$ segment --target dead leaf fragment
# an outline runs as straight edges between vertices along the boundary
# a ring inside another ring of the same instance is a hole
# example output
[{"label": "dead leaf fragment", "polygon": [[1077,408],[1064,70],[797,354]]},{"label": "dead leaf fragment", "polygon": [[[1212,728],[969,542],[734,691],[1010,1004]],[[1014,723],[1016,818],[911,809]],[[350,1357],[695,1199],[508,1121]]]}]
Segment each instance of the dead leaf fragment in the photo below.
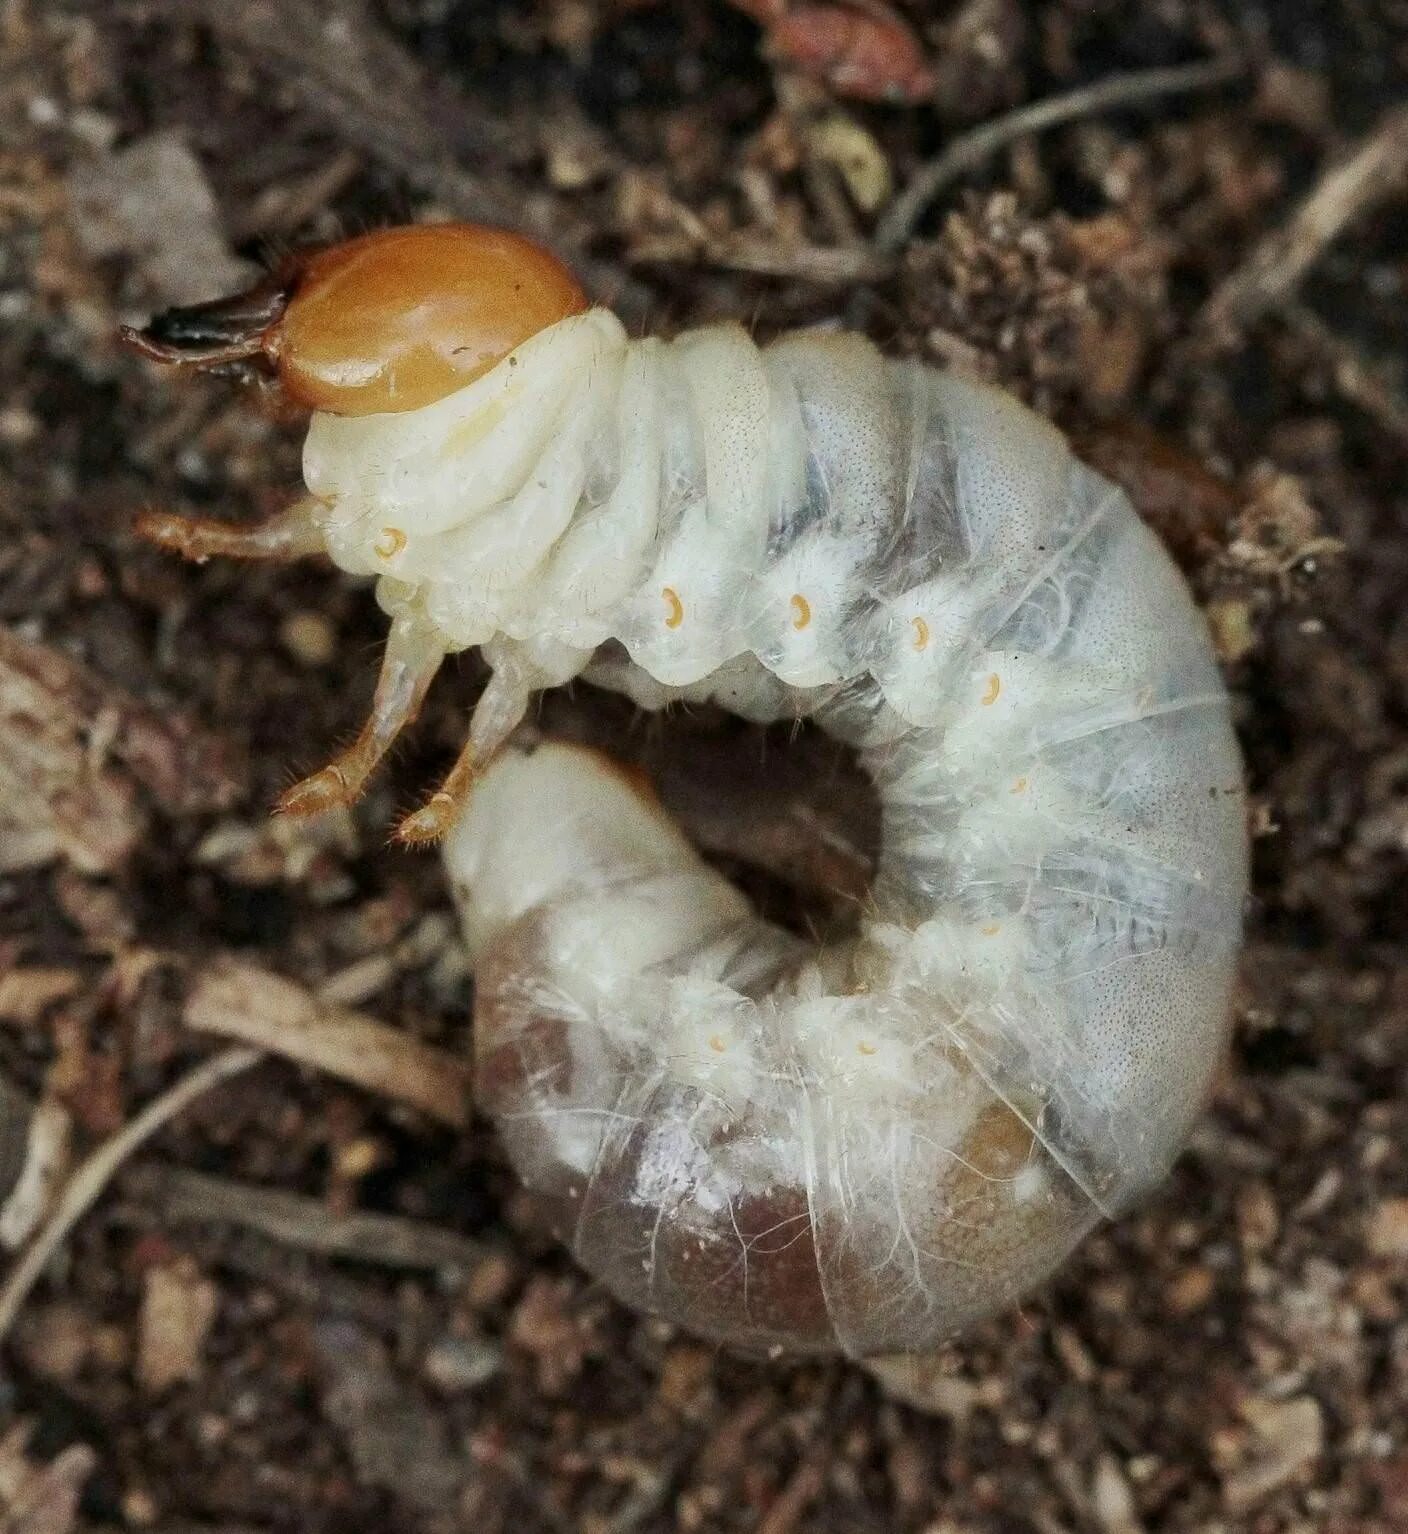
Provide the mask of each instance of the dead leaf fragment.
[{"label": "dead leaf fragment", "polygon": [[199,162],[178,132],[152,133],[116,153],[106,153],[78,165],[69,179],[71,222],[79,244],[94,259],[123,256],[136,260],[156,300],[165,304],[193,303],[218,292],[237,291],[250,280],[251,267],[233,256],[220,223],[219,207]]},{"label": "dead leaf fragment", "polygon": [[62,859],[86,875],[108,873],[120,866],[146,831],[148,820],[140,789],[169,814],[187,814],[223,806],[233,798],[235,786],[218,745],[149,709],[93,671],[51,647],[22,640],[15,633],[0,628],[0,871],[15,871]]},{"label": "dead leaf fragment", "polygon": [[839,174],[856,206],[866,212],[874,212],[889,200],[894,188],[889,161],[875,137],[849,114],[837,112],[826,115],[808,127],[806,133],[807,148],[814,157],[833,166]]},{"label": "dead leaf fragment", "polygon": [[15,1424],[0,1441],[0,1534],[69,1534],[75,1526],[80,1495],[96,1464],[96,1455],[87,1445],[70,1444],[49,1465],[32,1465],[27,1452],[32,1429],[28,1423]]},{"label": "dead leaf fragment", "polygon": [[1242,1413],[1253,1434],[1245,1459],[1223,1478],[1223,1500],[1230,1511],[1240,1514],[1251,1510],[1271,1493],[1286,1484],[1322,1453],[1324,1436],[1323,1414],[1318,1402],[1306,1395],[1279,1402],[1253,1397],[1243,1404]]}]

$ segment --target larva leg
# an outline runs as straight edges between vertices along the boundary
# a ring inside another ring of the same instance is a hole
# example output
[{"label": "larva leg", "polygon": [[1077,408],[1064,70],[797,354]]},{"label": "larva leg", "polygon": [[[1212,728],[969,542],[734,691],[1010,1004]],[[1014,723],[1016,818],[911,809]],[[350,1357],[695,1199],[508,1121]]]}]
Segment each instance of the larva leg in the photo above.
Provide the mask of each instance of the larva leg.
[{"label": "larva leg", "polygon": [[440,786],[423,806],[402,820],[393,834],[394,839],[407,846],[430,845],[441,839],[452,826],[469,795],[478,767],[478,758],[472,737],[466,744]]},{"label": "larva leg", "polygon": [[393,620],[369,717],[352,746],[321,770],[290,787],[278,800],[274,812],[304,817],[356,801],[370,775],[403,728],[413,720],[446,653],[443,637],[420,617],[404,614]]},{"label": "larva leg", "polygon": [[446,777],[427,803],[402,821],[394,833],[396,839],[406,845],[422,845],[439,841],[456,821],[479,773],[496,757],[524,717],[539,680],[512,666],[494,671],[475,708],[470,725],[469,739]]},{"label": "larva leg", "polygon": [[212,557],[270,561],[290,561],[325,551],[325,541],[315,515],[324,507],[316,498],[306,495],[265,521],[244,528],[213,519],[184,517],[174,513],[151,511],[141,514],[134,525],[139,537],[192,561],[202,562]]}]

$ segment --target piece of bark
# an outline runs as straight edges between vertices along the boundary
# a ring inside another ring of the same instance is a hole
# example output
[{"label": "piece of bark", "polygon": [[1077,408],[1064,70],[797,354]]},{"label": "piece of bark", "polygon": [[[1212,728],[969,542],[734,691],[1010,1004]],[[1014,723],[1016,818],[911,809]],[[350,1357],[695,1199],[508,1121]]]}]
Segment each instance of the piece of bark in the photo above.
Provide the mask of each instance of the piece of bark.
[{"label": "piece of bark", "polygon": [[453,1128],[464,1129],[470,1118],[470,1070],[467,1062],[362,1012],[326,1004],[297,984],[256,966],[226,959],[218,962],[198,980],[185,1006],[185,1023],[198,1031],[244,1041],[301,1064],[312,1066],[394,1101],[406,1104]]},{"label": "piece of bark", "polygon": [[147,831],[152,807],[175,817],[226,807],[235,797],[237,782],[221,743],[155,711],[62,652],[0,628],[0,872],[15,871],[62,859],[84,874],[107,874],[121,867]]}]

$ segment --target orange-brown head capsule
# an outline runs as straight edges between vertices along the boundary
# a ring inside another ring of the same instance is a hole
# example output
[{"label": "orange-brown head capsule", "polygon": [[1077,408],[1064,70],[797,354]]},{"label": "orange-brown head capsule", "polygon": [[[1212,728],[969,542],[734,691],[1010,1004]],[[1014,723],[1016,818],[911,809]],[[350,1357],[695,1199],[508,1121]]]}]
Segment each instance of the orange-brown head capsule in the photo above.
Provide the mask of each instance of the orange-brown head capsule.
[{"label": "orange-brown head capsule", "polygon": [[305,266],[281,324],[274,352],[280,380],[290,397],[314,409],[349,415],[414,409],[449,395],[485,372],[532,335],[588,305],[573,275],[550,253],[518,235],[472,224],[403,227],[366,235],[316,254]]},{"label": "orange-brown head capsule", "polygon": [[137,349],[160,360],[215,368],[258,369],[275,377],[289,399],[308,408],[346,416],[408,411],[444,398],[486,372],[532,335],[588,306],[586,297],[570,271],[545,249],[511,232],[466,223],[402,227],[376,232],[295,259],[256,288],[236,297],[166,312],[141,331],[127,330],[123,334]]}]

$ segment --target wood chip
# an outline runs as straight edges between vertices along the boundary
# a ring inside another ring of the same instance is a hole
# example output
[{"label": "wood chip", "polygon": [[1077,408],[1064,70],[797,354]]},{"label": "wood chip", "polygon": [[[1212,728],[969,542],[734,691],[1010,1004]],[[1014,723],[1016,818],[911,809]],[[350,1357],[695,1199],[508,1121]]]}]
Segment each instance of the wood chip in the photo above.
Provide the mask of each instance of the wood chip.
[{"label": "wood chip", "polygon": [[388,1491],[400,1504],[428,1515],[441,1515],[452,1511],[472,1469],[468,1460],[450,1439],[443,1413],[398,1375],[385,1348],[377,1339],[348,1320],[320,1323],[314,1330],[313,1339],[323,1379],[320,1398],[323,1414],[341,1436],[359,1482]]},{"label": "wood chip", "polygon": [[[8,1190],[0,1209],[0,1245],[10,1252],[22,1248],[52,1208],[71,1161],[73,1119],[66,1106],[55,1098],[46,1097],[27,1116],[23,1155],[13,1185],[1,1183]],[[7,1125],[14,1112],[7,1108]]]},{"label": "wood chip", "polygon": [[452,1053],[424,1043],[364,1012],[328,1005],[295,983],[253,965],[225,959],[199,980],[186,1003],[185,1022],[194,1030],[250,1043],[290,1060],[313,1067],[422,1112],[454,1129],[465,1129],[470,1119],[470,1072],[468,1063]]},{"label": "wood chip", "polygon": [[1098,1458],[1092,1479],[1089,1500],[1090,1509],[1097,1524],[1107,1534],[1142,1534],[1143,1526],[1138,1518],[1133,1495],[1127,1478],[1118,1461],[1107,1452]]},{"label": "wood chip", "polygon": [[1381,1201],[1372,1213],[1367,1228],[1366,1243],[1371,1254],[1377,1257],[1408,1259],[1408,1198],[1389,1198]]},{"label": "wood chip", "polygon": [[947,1352],[921,1354],[896,1354],[867,1359],[863,1366],[880,1385],[886,1395],[928,1415],[950,1420],[960,1425],[966,1422],[978,1402],[978,1389],[974,1382],[955,1372],[958,1365]]},{"label": "wood chip", "polygon": [[0,975],[0,1021],[27,1027],[37,1021],[50,1006],[73,995],[81,986],[82,978],[76,971],[54,966],[18,967]]},{"label": "wood chip", "polygon": [[1234,1513],[1247,1512],[1313,1462],[1322,1453],[1324,1433],[1323,1414],[1319,1404],[1312,1397],[1302,1396],[1281,1402],[1252,1398],[1243,1405],[1243,1415],[1254,1432],[1247,1459],[1223,1478],[1224,1503]]},{"label": "wood chip", "polygon": [[189,1258],[151,1267],[145,1272],[135,1373],[142,1387],[153,1395],[198,1376],[204,1344],[218,1309],[218,1290],[213,1282],[201,1274]]}]

